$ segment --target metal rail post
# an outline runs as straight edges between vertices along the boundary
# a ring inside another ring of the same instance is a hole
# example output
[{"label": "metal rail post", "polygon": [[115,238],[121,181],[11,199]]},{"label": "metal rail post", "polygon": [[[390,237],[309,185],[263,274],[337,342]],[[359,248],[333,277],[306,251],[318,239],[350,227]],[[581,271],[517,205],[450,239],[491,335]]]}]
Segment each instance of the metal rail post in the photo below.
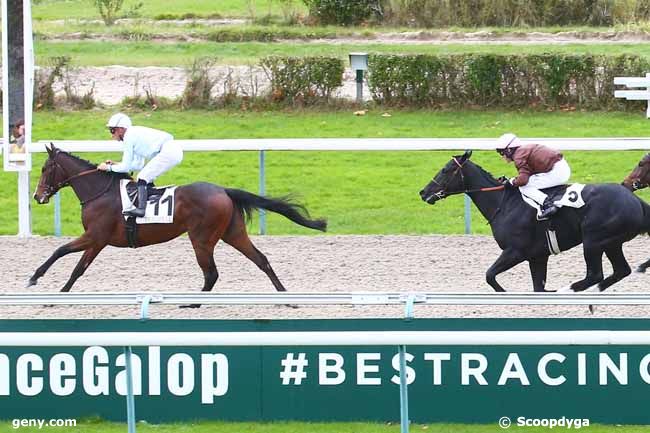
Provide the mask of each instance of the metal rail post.
[{"label": "metal rail post", "polygon": [[124,349],[126,372],[127,398],[126,397],[127,405],[127,417],[128,433],[136,433],[135,416],[135,405],[133,388],[132,365],[132,358],[131,360],[132,352],[131,346],[125,346]]},{"label": "metal rail post", "polygon": [[54,233],[56,237],[61,237],[61,199],[60,194],[61,193],[57,192],[54,197]]},{"label": "metal rail post", "polygon": [[[265,195],[265,151],[260,149],[259,156],[259,194],[263,196]],[[264,209],[259,209],[259,235],[266,235],[266,214]]]},{"label": "metal rail post", "polygon": [[[406,350],[406,345],[398,345],[400,373],[400,409],[401,433],[409,433],[409,423],[410,425],[408,406],[408,387],[406,375],[406,362],[405,358]],[[405,319],[409,322],[413,317],[413,313],[414,303],[416,298],[414,294],[409,294],[406,299],[405,312]]]},{"label": "metal rail post", "polygon": [[[135,398],[134,400],[132,363],[132,350],[131,346],[125,346],[124,350],[126,370],[126,376],[127,394],[126,398],[127,404],[127,417],[128,433],[136,433]],[[146,295],[141,298],[140,319],[142,321],[148,320],[148,308],[153,299],[152,295]]]},{"label": "metal rail post", "polygon": [[464,194],[464,210],[465,230],[465,234],[471,234],[471,199],[468,194]]}]

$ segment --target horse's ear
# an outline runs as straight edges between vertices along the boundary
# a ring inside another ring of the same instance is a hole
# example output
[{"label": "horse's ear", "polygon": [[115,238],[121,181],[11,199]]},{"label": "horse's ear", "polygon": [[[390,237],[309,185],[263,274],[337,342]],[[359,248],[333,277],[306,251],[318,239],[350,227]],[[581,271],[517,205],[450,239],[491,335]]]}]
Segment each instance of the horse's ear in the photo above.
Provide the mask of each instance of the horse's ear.
[{"label": "horse's ear", "polygon": [[472,150],[466,150],[462,157],[463,160],[469,160],[472,154]]},{"label": "horse's ear", "polygon": [[53,154],[54,146],[51,142],[49,147],[46,143],[45,146],[45,148],[49,156],[52,156],[52,152]]}]

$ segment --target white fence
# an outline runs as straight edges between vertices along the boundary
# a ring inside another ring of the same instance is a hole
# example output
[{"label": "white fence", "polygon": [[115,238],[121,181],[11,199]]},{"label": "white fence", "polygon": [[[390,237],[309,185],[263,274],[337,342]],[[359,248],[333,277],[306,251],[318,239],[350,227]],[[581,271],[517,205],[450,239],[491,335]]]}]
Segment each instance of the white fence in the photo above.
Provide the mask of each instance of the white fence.
[{"label": "white fence", "polygon": [[[259,194],[265,194],[266,186],[265,151],[433,151],[456,151],[468,149],[479,150],[495,150],[495,139],[485,138],[400,138],[371,139],[357,138],[330,139],[310,138],[308,139],[249,139],[175,140],[186,151],[208,152],[213,151],[259,151]],[[544,144],[560,150],[641,150],[650,149],[650,138],[525,138],[524,141]],[[29,152],[45,152],[45,145],[51,142],[64,150],[74,152],[119,152],[122,148],[121,143],[109,140],[91,141],[59,140],[49,141],[45,140],[30,144]],[[54,231],[57,236],[61,234],[60,202],[57,194],[55,201]],[[29,210],[30,193],[27,188],[19,188],[19,206]],[[465,234],[471,233],[470,200],[466,196],[464,213],[465,219]],[[20,235],[31,236],[30,222],[20,220]],[[260,234],[266,234],[266,219],[264,211],[260,211]],[[31,220],[29,212],[20,213],[22,219],[25,214]]]},{"label": "white fence", "polygon": [[[186,151],[269,151],[273,150],[290,151],[372,151],[463,150],[467,149],[480,150],[495,150],[496,139],[488,138],[343,138],[336,139],[322,138],[312,138],[304,139],[296,138],[294,139],[213,139],[175,140]],[[650,139],[641,137],[621,137],[617,138],[521,138],[525,142],[533,142],[547,145],[560,150],[641,150],[650,149]],[[45,152],[45,144],[52,142],[66,151],[77,152],[118,152],[122,150],[121,142],[107,140],[87,141],[65,140],[44,140],[30,144],[29,152]]]},{"label": "white fence", "polygon": [[308,292],[272,293],[214,293],[192,292],[176,293],[172,292],[158,293],[153,292],[133,293],[102,292],[70,293],[47,293],[29,292],[27,293],[0,293],[0,305],[155,305],[180,305],[189,304],[222,305],[346,305],[354,306],[367,305],[471,305],[650,305],[650,293],[532,293],[494,293],[474,293],[454,292],[418,293],[396,292],[392,293],[374,292],[341,292],[319,293]]}]

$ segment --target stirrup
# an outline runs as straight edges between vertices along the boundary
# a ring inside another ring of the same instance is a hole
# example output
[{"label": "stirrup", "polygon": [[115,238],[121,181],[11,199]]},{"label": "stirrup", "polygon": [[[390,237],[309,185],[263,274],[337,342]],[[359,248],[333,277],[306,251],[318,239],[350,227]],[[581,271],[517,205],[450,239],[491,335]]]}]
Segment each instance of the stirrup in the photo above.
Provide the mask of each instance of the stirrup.
[{"label": "stirrup", "polygon": [[139,217],[141,218],[145,216],[145,209],[143,208],[133,208],[135,209],[131,209],[124,211],[123,210],[123,215],[128,216]]},{"label": "stirrup", "polygon": [[538,214],[537,219],[540,221],[547,220],[558,212],[559,208],[552,204],[542,208],[541,212]]}]

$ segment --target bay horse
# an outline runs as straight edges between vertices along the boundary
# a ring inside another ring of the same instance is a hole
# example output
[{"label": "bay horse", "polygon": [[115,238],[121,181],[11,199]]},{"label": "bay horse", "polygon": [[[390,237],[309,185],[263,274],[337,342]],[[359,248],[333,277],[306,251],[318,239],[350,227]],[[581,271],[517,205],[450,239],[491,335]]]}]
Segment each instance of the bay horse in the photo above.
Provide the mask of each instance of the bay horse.
[{"label": "bay horse", "polygon": [[[263,209],[278,213],[299,225],[325,232],[327,224],[324,219],[311,220],[307,211],[302,205],[293,203],[287,198],[274,198],[259,196],[242,190],[225,188],[204,181],[181,186],[176,189],[172,223],[138,225],[138,247],[167,242],[187,232],[204,277],[203,291],[210,291],[219,277],[213,255],[215,245],[221,239],[242,253],[267,275],[278,292],[286,290],[264,255],[252,243],[246,231],[246,224],[254,210]],[[35,285],[56,260],[70,253],[85,251],[61,292],[68,292],[78,278],[82,276],[94,259],[106,246],[127,247],[126,226],[122,211],[119,187],[120,179],[131,178],[127,175],[96,170],[98,166],[53,146],[47,147],[48,157],[44,164],[34,198],[40,204],[45,203],[61,188],[70,185],[82,204],[82,221],[85,231],[80,237],[58,248],[35,272],[29,280],[28,286]]]},{"label": "bay horse", "polygon": [[[503,251],[486,273],[486,281],[496,292],[505,292],[504,288],[496,280],[497,276],[520,263],[528,261],[535,292],[546,292],[547,263],[550,253],[545,232],[551,223],[556,234],[560,250],[564,251],[582,243],[587,270],[585,278],[570,285],[569,289],[575,292],[583,291],[597,284],[600,292],[629,275],[631,271],[622,249],[622,244],[642,233],[650,232],[650,206],[620,184],[600,184],[586,185],[581,193],[586,205],[577,209],[564,207],[549,221],[540,222],[536,220],[536,210],[524,202],[517,188],[502,184],[489,173],[470,160],[471,150],[462,155],[453,157],[420,192],[421,199],[431,205],[451,195],[467,193],[490,225],[494,239]],[[613,265],[613,274],[604,279],[602,262],[603,252]]]},{"label": "bay horse", "polygon": [[627,188],[631,191],[635,191],[650,186],[650,153],[647,153],[640,161],[637,165],[625,178],[622,183]]},{"label": "bay horse", "polygon": [[[622,184],[631,191],[643,189],[650,186],[650,152],[644,156],[633,170],[625,178],[622,183]],[[649,266],[650,268],[650,259],[649,259],[637,267],[636,271],[644,274]]]}]

